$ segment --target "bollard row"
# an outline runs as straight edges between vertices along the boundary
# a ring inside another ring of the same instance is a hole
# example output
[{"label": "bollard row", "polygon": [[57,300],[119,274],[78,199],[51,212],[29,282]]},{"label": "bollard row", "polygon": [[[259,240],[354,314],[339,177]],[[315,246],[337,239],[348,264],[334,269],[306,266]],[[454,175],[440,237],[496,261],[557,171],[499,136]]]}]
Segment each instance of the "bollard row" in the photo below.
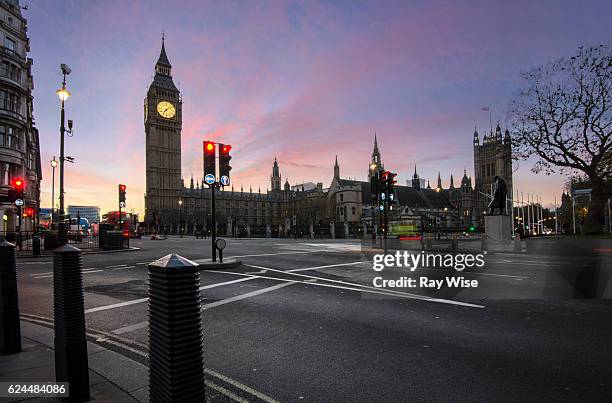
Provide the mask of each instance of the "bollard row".
[{"label": "bollard row", "polygon": [[90,400],[88,362],[85,326],[83,281],[82,276],[82,261],[81,250],[70,245],[66,244],[54,251],[54,269],[53,280],[54,284],[55,362],[56,382],[70,382],[70,398],[74,400]]},{"label": "bollard row", "polygon": [[0,243],[0,353],[4,355],[21,352],[21,339],[17,283],[16,260],[16,249],[15,245],[2,240]]},{"label": "bollard row", "polygon": [[148,265],[149,282],[148,286],[149,302],[149,396],[151,402],[200,402],[205,400],[202,328],[199,287],[199,273],[197,264],[175,254],[170,254]]}]

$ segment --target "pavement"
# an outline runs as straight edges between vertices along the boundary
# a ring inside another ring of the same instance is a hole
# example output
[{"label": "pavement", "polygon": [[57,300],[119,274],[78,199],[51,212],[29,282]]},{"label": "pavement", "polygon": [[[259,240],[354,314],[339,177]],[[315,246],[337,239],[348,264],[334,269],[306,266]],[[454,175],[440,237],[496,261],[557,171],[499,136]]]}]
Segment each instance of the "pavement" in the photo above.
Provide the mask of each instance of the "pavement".
[{"label": "pavement", "polygon": [[[92,401],[137,402],[143,402],[148,401],[148,371],[146,366],[94,343],[87,342],[88,354],[90,394]],[[55,378],[54,353],[53,347],[54,333],[53,329],[25,321],[21,321],[22,343],[22,352],[4,356],[0,356],[0,382],[53,382]],[[2,398],[3,401],[21,401],[24,397]],[[45,401],[61,401],[61,398],[46,398]]]},{"label": "pavement", "polygon": [[[229,270],[200,270],[207,386],[229,401],[407,401],[612,401],[612,351],[608,346],[612,331],[612,247],[554,240],[544,248],[530,248],[528,239],[524,249],[535,253],[492,253],[485,256],[486,266],[456,274],[467,279],[478,279],[480,287],[403,290],[374,288],[371,247],[354,240],[229,239],[224,256],[242,260],[242,266]],[[146,363],[147,323],[147,264],[171,252],[196,261],[210,258],[210,240],[171,237],[166,240],[134,240],[135,252],[83,256],[87,332],[96,345],[140,363]],[[52,324],[52,258],[18,260],[20,309],[24,317]],[[434,279],[446,274],[433,267],[422,271]]]}]

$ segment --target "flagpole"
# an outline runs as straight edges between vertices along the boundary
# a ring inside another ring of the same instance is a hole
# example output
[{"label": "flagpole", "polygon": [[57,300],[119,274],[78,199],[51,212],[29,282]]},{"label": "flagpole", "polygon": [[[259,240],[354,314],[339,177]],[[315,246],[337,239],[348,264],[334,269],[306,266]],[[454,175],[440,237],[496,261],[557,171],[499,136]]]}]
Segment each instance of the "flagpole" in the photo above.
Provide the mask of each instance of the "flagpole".
[{"label": "flagpole", "polygon": [[555,233],[557,236],[558,232],[558,224],[557,209],[556,194],[554,199],[555,217]]},{"label": "flagpole", "polygon": [[525,235],[526,226],[525,222],[525,218],[524,201],[524,195],[522,191],[521,194],[521,213],[522,219],[523,235]]},{"label": "flagpole", "polygon": [[529,234],[532,235],[533,231],[531,222],[532,218],[530,207],[530,195],[531,194],[527,193],[527,208],[528,226]]}]

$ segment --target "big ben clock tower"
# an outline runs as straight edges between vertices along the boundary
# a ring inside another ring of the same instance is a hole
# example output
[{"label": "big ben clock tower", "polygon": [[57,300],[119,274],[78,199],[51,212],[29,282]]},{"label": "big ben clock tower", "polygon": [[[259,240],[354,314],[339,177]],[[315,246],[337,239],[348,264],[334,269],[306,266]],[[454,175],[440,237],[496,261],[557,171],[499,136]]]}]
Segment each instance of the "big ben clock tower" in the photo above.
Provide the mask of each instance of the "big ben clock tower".
[{"label": "big ben clock tower", "polygon": [[165,221],[171,220],[178,206],[179,192],[182,186],[181,173],[181,140],[182,118],[182,103],[179,91],[174,84],[171,73],[171,66],[165,50],[163,37],[160,55],[155,67],[155,76],[148,90],[144,103],[144,121],[146,142],[146,184],[145,207],[145,220],[152,224],[161,224]]}]

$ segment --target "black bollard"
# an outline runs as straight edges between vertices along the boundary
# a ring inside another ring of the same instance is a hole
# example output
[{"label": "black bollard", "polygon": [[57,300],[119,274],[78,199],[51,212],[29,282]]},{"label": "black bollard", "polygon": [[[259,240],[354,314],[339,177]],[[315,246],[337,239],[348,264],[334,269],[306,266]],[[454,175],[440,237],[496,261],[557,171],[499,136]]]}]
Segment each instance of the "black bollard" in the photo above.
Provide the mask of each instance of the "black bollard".
[{"label": "black bollard", "polygon": [[70,245],[66,244],[54,250],[54,265],[53,269],[54,293],[55,359],[56,382],[68,382],[70,399],[77,401],[90,401],[88,359],[85,326],[84,299],[81,250]]},{"label": "black bollard", "polygon": [[0,243],[0,353],[4,355],[21,352],[21,339],[18,297],[16,265],[16,246],[3,240]]},{"label": "black bollard", "polygon": [[149,303],[149,397],[151,402],[205,402],[202,326],[199,287],[199,272],[197,264],[175,254],[170,254],[148,265],[149,283],[148,287]]}]

